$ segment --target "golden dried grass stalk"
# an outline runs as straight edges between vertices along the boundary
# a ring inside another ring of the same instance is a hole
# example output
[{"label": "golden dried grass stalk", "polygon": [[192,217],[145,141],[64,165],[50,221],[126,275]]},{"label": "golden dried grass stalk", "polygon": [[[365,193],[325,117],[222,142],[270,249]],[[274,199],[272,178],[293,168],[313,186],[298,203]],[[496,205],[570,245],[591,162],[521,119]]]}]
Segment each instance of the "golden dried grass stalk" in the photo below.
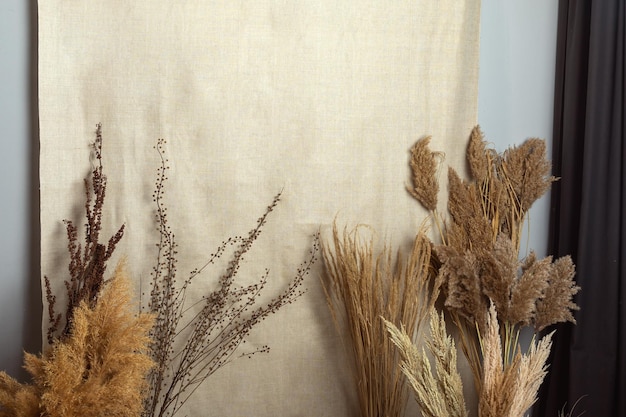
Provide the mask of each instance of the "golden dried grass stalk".
[{"label": "golden dried grass stalk", "polygon": [[452,337],[447,334],[443,312],[441,317],[433,307],[430,314],[430,338],[427,343],[428,350],[435,362],[435,374],[433,374],[429,359],[424,349],[420,352],[403,326],[399,328],[389,321],[384,322],[394,344],[398,347],[402,358],[400,367],[412,387],[415,398],[424,416],[431,417],[449,416],[454,417],[466,417],[468,413],[463,394],[463,387],[461,377],[457,369],[456,347]]},{"label": "golden dried grass stalk", "polygon": [[35,386],[22,384],[17,381],[4,372],[0,372],[0,417],[39,417],[41,412],[39,404],[40,393]]},{"label": "golden dried grass stalk", "polygon": [[428,349],[435,360],[435,367],[439,380],[439,388],[444,394],[446,401],[449,416],[466,416],[468,413],[465,404],[463,393],[463,386],[461,378],[456,366],[457,362],[456,346],[451,336],[447,335],[445,319],[443,313],[439,314],[433,309],[431,315],[430,327],[431,337],[427,342]]},{"label": "golden dried grass stalk", "polygon": [[431,246],[429,240],[421,233],[417,235],[411,252],[406,260],[400,254],[394,261],[390,248],[384,248],[380,255],[375,256],[373,239],[364,241],[361,235],[362,227],[349,232],[345,230],[340,234],[335,223],[331,241],[322,243],[322,251],[325,267],[324,287],[329,307],[338,327],[340,321],[346,326],[354,364],[354,376],[362,417],[401,416],[406,405],[407,394],[405,381],[397,364],[397,351],[388,336],[381,317],[385,317],[395,324],[406,323],[409,334],[415,334],[437,297],[438,287],[431,288]]},{"label": "golden dried grass stalk", "polygon": [[[153,321],[152,316],[143,314],[136,317],[131,305],[130,281],[121,263],[117,268],[112,279],[103,287],[94,306],[90,307],[86,301],[78,305],[74,312],[71,333],[66,339],[56,342],[43,356],[25,355],[25,367],[32,376],[33,385],[16,385],[3,376],[0,385],[2,403],[0,410],[7,415],[60,416],[69,417],[140,416],[143,406],[143,395],[146,384],[145,376],[153,364],[147,353],[149,340],[148,333]],[[3,402],[7,393],[17,394],[14,403]]]},{"label": "golden dried grass stalk", "polygon": [[487,324],[485,333],[481,340],[483,363],[483,379],[481,388],[479,392],[479,416],[484,417],[496,416],[503,417],[505,414],[497,414],[501,412],[501,405],[504,395],[509,394],[506,392],[499,392],[504,380],[503,353],[499,326],[496,314],[495,305],[491,304],[487,318]]},{"label": "golden dried grass stalk", "polygon": [[530,407],[536,402],[538,391],[547,373],[547,361],[551,349],[553,332],[540,339],[538,343],[531,343],[530,347],[527,353],[522,355],[518,371],[515,373],[516,377],[515,385],[516,391],[511,405],[510,416],[523,416]]}]

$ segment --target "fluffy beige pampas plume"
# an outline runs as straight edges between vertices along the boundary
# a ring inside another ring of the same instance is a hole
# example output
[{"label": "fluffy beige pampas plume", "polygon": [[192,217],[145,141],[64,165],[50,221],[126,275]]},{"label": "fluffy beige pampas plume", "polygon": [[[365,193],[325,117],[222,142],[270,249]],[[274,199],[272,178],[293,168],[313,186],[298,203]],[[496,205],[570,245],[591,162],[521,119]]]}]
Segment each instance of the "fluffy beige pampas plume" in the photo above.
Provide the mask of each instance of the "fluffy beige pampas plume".
[{"label": "fluffy beige pampas plume", "polygon": [[442,157],[443,153],[430,151],[428,146],[432,137],[426,137],[416,142],[411,149],[411,154],[410,165],[412,173],[412,186],[407,186],[407,191],[429,211],[436,211],[439,189],[439,185],[436,176],[438,165],[437,159]]},{"label": "fluffy beige pampas plume", "polygon": [[479,417],[519,417],[524,416],[526,412],[536,401],[538,390],[547,372],[546,362],[550,353],[552,333],[545,336],[537,342],[533,340],[527,353],[523,354],[518,350],[514,357],[509,363],[503,362],[503,353],[497,314],[495,306],[491,304],[487,321],[487,329],[482,338],[483,367],[484,375],[482,389],[479,396]]},{"label": "fluffy beige pampas plume", "polygon": [[[147,354],[148,336],[153,320],[150,315],[136,315],[131,302],[132,298],[129,279],[123,264],[119,264],[114,274],[101,291],[93,308],[83,301],[74,311],[71,332],[66,338],[53,344],[43,356],[26,355],[25,367],[32,376],[32,385],[20,385],[4,374],[0,375],[0,416],[100,417],[109,416],[132,417],[141,415],[146,375],[153,363]],[[6,401],[7,395],[15,395],[15,401]]]}]

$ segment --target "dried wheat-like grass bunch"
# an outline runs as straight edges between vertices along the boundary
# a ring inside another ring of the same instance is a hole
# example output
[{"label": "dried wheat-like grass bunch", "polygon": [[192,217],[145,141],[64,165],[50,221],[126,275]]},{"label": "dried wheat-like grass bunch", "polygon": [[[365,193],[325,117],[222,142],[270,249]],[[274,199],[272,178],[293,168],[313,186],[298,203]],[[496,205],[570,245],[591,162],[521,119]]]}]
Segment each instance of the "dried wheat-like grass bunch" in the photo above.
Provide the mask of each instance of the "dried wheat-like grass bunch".
[{"label": "dried wheat-like grass bunch", "polygon": [[33,383],[29,385],[18,383],[4,373],[0,373],[0,416],[100,417],[109,416],[140,416],[143,408],[143,394],[146,387],[146,376],[153,363],[148,354],[149,332],[153,322],[152,316],[144,314],[136,316],[132,307],[132,297],[129,279],[121,263],[116,269],[113,278],[104,284],[92,306],[85,299],[74,309],[71,332],[66,338],[55,342],[43,356],[25,355],[25,367],[32,376]]},{"label": "dried wheat-like grass bunch", "polygon": [[414,336],[438,295],[438,288],[432,285],[433,270],[431,264],[431,243],[422,232],[416,236],[412,250],[406,258],[399,254],[395,260],[390,249],[386,247],[376,257],[373,239],[367,240],[362,236],[363,227],[340,233],[335,223],[331,240],[323,243],[322,253],[325,264],[325,275],[324,286],[329,307],[341,332],[347,331],[350,336],[348,349],[352,351],[354,362],[354,376],[362,417],[389,417],[402,415],[406,405],[406,390],[404,378],[397,365],[398,353],[387,333],[382,317],[397,325],[404,323],[409,334]]},{"label": "dried wheat-like grass bunch", "polygon": [[465,402],[461,377],[457,369],[457,349],[452,337],[447,334],[443,312],[440,316],[434,308],[430,314],[430,338],[427,342],[428,351],[435,362],[435,374],[433,374],[429,357],[424,349],[420,351],[402,325],[400,329],[390,322],[384,321],[393,343],[399,348],[402,359],[400,366],[402,371],[408,380],[413,390],[415,398],[419,405],[424,417],[439,417],[443,416],[456,417],[465,417],[469,415]]},{"label": "dried wheat-like grass bunch", "polygon": [[544,336],[537,342],[533,339],[529,349],[524,355],[519,350],[509,363],[503,362],[504,355],[496,309],[492,303],[488,312],[486,329],[481,339],[484,364],[484,376],[482,390],[479,395],[479,417],[515,417],[524,416],[537,399],[538,390],[547,372],[546,362],[550,353],[552,333]]},{"label": "dried wheat-like grass bunch", "polygon": [[[281,194],[276,195],[247,236],[234,236],[223,241],[209,257],[203,266],[190,272],[186,279],[180,281],[177,276],[178,253],[175,235],[168,223],[167,209],[164,198],[168,167],[164,152],[165,140],[159,140],[156,147],[161,159],[153,200],[157,206],[156,218],[160,241],[157,245],[157,259],[152,275],[150,297],[146,310],[152,312],[156,318],[155,325],[151,332],[150,352],[156,365],[148,377],[149,388],[145,399],[143,417],[170,416],[175,415],[210,376],[234,359],[269,352],[269,345],[246,351],[241,349],[251,331],[263,320],[295,301],[304,294],[303,283],[316,259],[319,243],[316,235],[308,259],[298,268],[294,277],[284,290],[269,301],[260,302],[259,297],[269,278],[268,269],[254,285],[242,286],[237,284],[237,278],[244,259],[260,236],[270,214],[277,206]],[[219,259],[230,254],[227,270],[219,272],[217,278],[217,289],[204,296],[193,306],[202,308],[191,310],[188,291],[197,278]]]}]

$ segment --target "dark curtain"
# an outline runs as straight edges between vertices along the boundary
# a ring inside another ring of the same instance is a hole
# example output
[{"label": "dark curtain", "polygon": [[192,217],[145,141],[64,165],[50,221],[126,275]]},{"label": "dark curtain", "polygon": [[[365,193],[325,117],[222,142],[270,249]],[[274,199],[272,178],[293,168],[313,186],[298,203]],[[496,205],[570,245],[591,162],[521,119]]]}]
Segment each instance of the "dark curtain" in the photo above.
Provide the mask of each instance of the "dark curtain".
[{"label": "dark curtain", "polygon": [[585,411],[586,416],[626,416],[626,216],[626,152],[624,127],[625,109],[624,80],[625,4],[624,0],[566,1],[560,0],[559,13],[554,126],[553,171],[561,179],[553,187],[549,250],[556,256],[571,254],[577,266],[576,280],[582,289],[575,300],[581,308],[576,315],[577,325],[558,325],[548,375],[542,387],[540,399],[535,409],[535,416],[555,417],[564,406],[566,412],[580,399],[572,415],[576,416]]}]

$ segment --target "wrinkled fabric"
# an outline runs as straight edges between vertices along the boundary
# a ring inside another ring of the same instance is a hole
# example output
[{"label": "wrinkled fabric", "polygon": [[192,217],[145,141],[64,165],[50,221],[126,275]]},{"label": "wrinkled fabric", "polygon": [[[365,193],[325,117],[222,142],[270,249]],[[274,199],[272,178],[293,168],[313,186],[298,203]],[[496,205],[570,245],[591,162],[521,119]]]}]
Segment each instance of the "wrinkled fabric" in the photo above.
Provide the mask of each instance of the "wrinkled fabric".
[{"label": "wrinkled fabric", "polygon": [[[89,147],[98,123],[102,123],[104,168],[108,179],[102,241],[125,223],[125,234],[108,266],[124,255],[144,305],[158,242],[152,197],[160,157],[153,147],[163,137],[170,168],[164,201],[178,244],[178,276],[183,280],[192,269],[202,265],[217,246],[229,236],[247,234],[277,192],[282,191],[282,199],[244,263],[238,277],[242,286],[257,281],[268,267],[271,276],[261,299],[267,300],[286,286],[311,247],[313,233],[327,230],[336,218],[340,227],[362,223],[371,225],[378,238],[407,249],[427,214],[407,193],[409,148],[418,139],[432,134],[431,148],[445,152],[446,163],[463,172],[465,145],[477,118],[477,99],[480,1],[465,0],[393,2],[320,0],[299,2],[257,1],[39,0],[39,78],[42,274],[50,277],[61,300],[68,259],[63,219],[84,223],[83,179],[93,167]],[[249,348],[271,345],[270,353],[235,361],[212,376],[187,405],[182,415],[255,416],[345,416],[358,414],[349,360],[329,313],[320,283],[323,263],[319,259],[305,284],[308,293],[258,326],[249,337]],[[194,284],[194,298],[213,288],[225,265],[210,266]],[[445,168],[439,177],[445,192]],[[439,208],[446,211],[443,196]]]}]

